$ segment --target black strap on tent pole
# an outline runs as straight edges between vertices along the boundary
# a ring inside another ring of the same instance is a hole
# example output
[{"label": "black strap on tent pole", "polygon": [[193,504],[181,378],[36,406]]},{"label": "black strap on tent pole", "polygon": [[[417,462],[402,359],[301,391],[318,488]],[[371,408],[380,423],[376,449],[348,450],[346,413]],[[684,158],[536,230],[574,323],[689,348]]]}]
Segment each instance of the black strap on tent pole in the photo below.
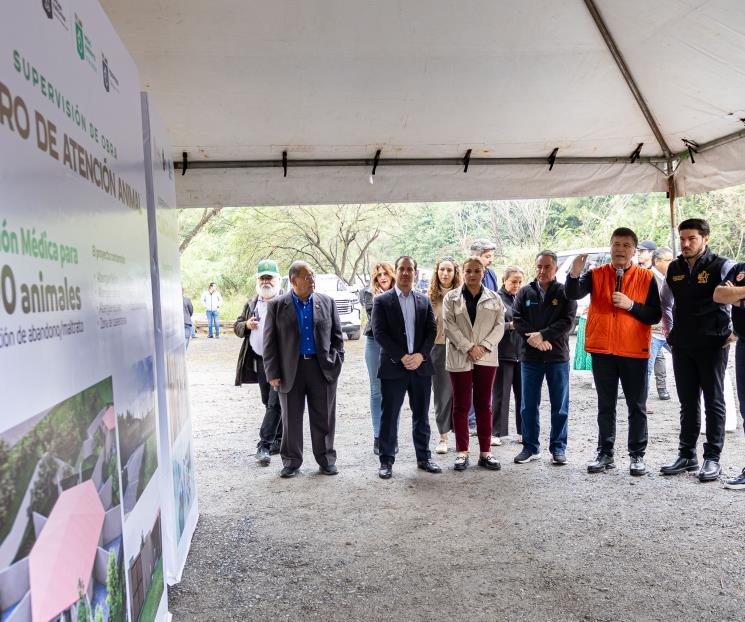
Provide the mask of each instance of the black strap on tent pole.
[{"label": "black strap on tent pole", "polygon": [[473,149],[468,149],[464,157],[463,164],[464,164],[464,168],[463,173],[467,173],[470,161],[472,150]]},{"label": "black strap on tent pole", "polygon": [[373,177],[376,173],[377,166],[378,166],[381,154],[382,149],[378,149],[376,152],[373,163],[372,172]]},{"label": "black strap on tent pole", "polygon": [[682,139],[682,141],[686,147],[692,164],[695,164],[695,160],[693,154],[698,152],[699,145],[694,141],[686,139]]},{"label": "black strap on tent pole", "polygon": [[182,176],[184,176],[185,175],[188,168],[188,155],[186,151],[182,151]]},{"label": "black strap on tent pole", "polygon": [[636,148],[632,153],[630,157],[630,163],[634,163],[637,159],[639,159],[642,147],[644,143],[642,142],[638,144]]},{"label": "black strap on tent pole", "polygon": [[549,155],[547,160],[549,164],[549,171],[551,171],[552,170],[556,160],[557,154],[557,153],[559,149],[557,146],[556,148],[554,148],[550,155]]},{"label": "black strap on tent pole", "polygon": [[287,178],[287,168],[288,166],[287,151],[283,151],[282,156],[283,176]]}]

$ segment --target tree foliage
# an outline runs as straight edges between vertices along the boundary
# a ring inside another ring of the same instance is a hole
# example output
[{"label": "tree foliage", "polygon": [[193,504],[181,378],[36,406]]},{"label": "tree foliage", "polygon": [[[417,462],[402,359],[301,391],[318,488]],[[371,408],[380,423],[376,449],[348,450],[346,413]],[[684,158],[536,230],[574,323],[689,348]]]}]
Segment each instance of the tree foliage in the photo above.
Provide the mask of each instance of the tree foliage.
[{"label": "tree foliage", "polygon": [[[256,263],[265,256],[275,259],[283,273],[293,259],[306,259],[319,271],[335,273],[349,284],[358,276],[368,277],[371,264],[379,260],[391,261],[403,254],[413,255],[422,267],[430,267],[442,256],[466,257],[473,239],[488,238],[496,242],[495,267],[515,263],[529,267],[536,252],[543,247],[558,251],[581,247],[606,246],[614,229],[620,226],[631,227],[641,239],[652,239],[660,245],[670,246],[672,237],[668,199],[661,193],[574,198],[450,203],[418,203],[391,205],[343,205],[303,207],[225,208],[211,218],[190,243],[182,256],[182,274],[187,291],[197,300],[209,281],[216,281],[226,297],[237,296],[244,298],[254,292]],[[679,199],[677,220],[696,215],[709,219],[713,230],[711,245],[716,251],[733,258],[745,258],[745,186]],[[182,235],[188,235],[205,214],[200,210],[184,210],[182,214]]]}]

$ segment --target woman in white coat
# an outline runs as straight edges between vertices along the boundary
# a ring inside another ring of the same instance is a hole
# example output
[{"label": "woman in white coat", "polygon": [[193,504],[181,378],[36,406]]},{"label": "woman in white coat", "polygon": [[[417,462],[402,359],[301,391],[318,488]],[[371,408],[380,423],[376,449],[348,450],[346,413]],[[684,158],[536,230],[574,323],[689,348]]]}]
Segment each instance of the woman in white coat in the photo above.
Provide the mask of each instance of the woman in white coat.
[{"label": "woman in white coat", "polygon": [[469,441],[468,416],[473,397],[480,453],[478,465],[491,470],[500,470],[501,464],[491,453],[491,440],[492,422],[491,405],[492,389],[498,363],[498,345],[504,333],[504,307],[497,293],[482,286],[485,267],[481,259],[475,256],[466,259],[463,265],[464,284],[450,292],[443,299],[444,330],[446,339],[446,368],[450,374],[453,397],[453,424],[456,440],[456,455],[454,470],[463,471],[469,466]]}]

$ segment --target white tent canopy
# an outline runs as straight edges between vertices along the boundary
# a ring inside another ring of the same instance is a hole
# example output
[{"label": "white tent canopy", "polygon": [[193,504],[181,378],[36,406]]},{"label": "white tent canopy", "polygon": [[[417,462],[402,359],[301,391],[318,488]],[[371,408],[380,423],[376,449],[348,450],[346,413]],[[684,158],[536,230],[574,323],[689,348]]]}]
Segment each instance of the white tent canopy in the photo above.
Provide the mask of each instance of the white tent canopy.
[{"label": "white tent canopy", "polygon": [[[706,191],[745,182],[745,2],[739,0],[311,0],[103,0],[104,7],[138,65],[144,88],[152,93],[168,124],[177,162],[187,152],[187,173],[178,177],[178,202],[181,207],[310,203],[492,199],[667,191],[669,171],[673,170],[677,194]],[[698,146],[692,162],[684,139]],[[380,153],[373,184],[369,182],[376,152]],[[283,152],[287,153],[287,176],[282,169]],[[547,159],[557,149],[552,170]],[[463,162],[470,149],[468,172]],[[640,143],[639,158],[631,158]]]}]

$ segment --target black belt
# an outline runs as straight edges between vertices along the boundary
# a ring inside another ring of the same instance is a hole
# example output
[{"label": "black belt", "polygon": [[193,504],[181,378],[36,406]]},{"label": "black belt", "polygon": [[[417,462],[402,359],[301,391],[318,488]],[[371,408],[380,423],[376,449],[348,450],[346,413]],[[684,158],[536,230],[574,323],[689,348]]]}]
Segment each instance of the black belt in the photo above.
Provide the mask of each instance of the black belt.
[{"label": "black belt", "polygon": [[300,359],[308,360],[317,358],[317,355],[315,354],[300,354]]}]

